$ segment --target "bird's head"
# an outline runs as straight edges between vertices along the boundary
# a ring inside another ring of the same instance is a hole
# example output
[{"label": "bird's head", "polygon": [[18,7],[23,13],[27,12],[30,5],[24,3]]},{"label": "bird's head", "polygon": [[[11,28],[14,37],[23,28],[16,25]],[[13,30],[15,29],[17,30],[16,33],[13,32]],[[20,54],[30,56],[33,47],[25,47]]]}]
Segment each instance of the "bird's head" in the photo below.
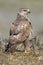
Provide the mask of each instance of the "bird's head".
[{"label": "bird's head", "polygon": [[28,15],[28,13],[31,13],[29,9],[25,8],[20,8],[18,12],[18,14],[22,15],[25,16],[23,15]]}]

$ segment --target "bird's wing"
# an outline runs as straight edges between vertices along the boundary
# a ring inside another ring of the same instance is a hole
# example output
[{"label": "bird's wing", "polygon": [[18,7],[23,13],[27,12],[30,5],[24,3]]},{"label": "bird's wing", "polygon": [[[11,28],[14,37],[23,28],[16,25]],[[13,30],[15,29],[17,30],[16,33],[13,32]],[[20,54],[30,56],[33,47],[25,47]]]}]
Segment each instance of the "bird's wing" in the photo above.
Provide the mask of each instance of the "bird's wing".
[{"label": "bird's wing", "polygon": [[10,35],[14,35],[15,34],[16,26],[15,22],[11,24],[10,31],[9,30]]}]

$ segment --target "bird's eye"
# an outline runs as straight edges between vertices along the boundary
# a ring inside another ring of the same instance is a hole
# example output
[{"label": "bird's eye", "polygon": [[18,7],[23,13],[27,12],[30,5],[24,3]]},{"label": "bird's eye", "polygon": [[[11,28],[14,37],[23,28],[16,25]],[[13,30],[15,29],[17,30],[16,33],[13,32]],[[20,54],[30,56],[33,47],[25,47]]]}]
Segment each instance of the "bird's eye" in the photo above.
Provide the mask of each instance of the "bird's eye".
[{"label": "bird's eye", "polygon": [[26,11],[25,9],[24,11]]},{"label": "bird's eye", "polygon": [[31,25],[31,22],[28,23]]}]

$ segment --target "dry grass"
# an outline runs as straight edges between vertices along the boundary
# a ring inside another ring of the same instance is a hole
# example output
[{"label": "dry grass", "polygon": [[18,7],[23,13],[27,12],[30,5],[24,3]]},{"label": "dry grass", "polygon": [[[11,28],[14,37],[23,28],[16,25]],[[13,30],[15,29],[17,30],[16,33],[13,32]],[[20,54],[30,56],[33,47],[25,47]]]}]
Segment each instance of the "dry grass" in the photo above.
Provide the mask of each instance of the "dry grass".
[{"label": "dry grass", "polygon": [[9,53],[2,53],[0,50],[0,65],[43,65],[43,51],[42,50],[38,51],[39,50],[35,51],[36,50],[32,51],[26,52],[21,52]]}]

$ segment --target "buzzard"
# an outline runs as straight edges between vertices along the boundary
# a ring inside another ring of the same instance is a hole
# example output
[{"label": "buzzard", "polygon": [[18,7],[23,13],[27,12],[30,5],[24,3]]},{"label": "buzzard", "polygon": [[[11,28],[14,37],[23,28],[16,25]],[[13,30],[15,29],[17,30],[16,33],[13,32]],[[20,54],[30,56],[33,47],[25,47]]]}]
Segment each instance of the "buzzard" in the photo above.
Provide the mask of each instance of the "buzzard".
[{"label": "buzzard", "polygon": [[11,27],[10,30],[9,43],[7,46],[7,50],[6,48],[7,52],[9,50],[13,50],[11,49],[15,50],[16,46],[21,43],[23,43],[25,47],[25,45],[26,45],[26,47],[28,44],[27,45],[26,44],[25,42],[26,40],[27,42],[27,40],[31,33],[32,29],[32,25],[30,20],[28,16],[28,13],[30,13],[30,10],[26,8],[20,8],[17,14],[16,20],[13,22]]}]

